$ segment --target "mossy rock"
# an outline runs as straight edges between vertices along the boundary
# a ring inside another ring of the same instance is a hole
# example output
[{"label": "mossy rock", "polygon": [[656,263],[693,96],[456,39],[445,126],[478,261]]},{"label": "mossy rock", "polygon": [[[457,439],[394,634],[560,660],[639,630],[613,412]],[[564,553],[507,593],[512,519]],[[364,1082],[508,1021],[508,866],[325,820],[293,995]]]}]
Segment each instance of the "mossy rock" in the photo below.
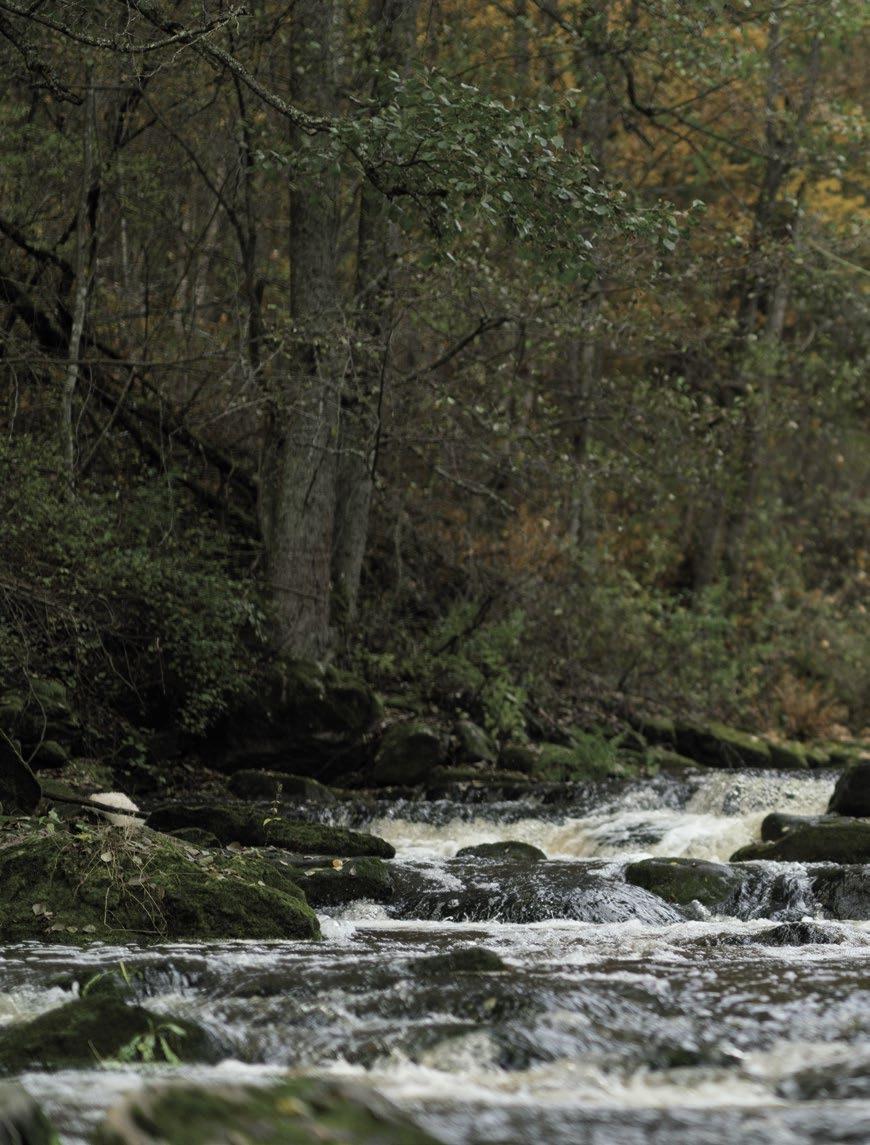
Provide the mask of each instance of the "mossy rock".
[{"label": "mossy rock", "polygon": [[392,725],[385,733],[377,752],[368,777],[373,785],[394,785],[413,786],[426,781],[434,768],[444,763],[446,759],[446,750],[443,738],[437,731],[422,722],[412,721]]},{"label": "mossy rock", "polygon": [[385,858],[393,858],[396,850],[384,840],[369,834],[321,824],[296,821],[271,815],[267,812],[255,813],[243,805],[216,803],[189,805],[177,803],[156,808],[148,817],[147,825],[155,830],[167,832],[187,827],[195,827],[211,832],[224,845],[236,843],[254,847],[275,847],[301,854],[351,857],[368,855]]},{"label": "mossy rock", "polygon": [[870,756],[853,763],[845,769],[836,784],[828,806],[829,812],[848,817],[870,817]]},{"label": "mossy rock", "polygon": [[709,909],[721,907],[735,896],[746,877],[743,873],[723,864],[688,858],[650,858],[629,864],[625,870],[625,879],[629,883],[654,893],[668,902],[686,907],[696,901]]},{"label": "mossy rock", "polygon": [[600,736],[588,735],[581,741],[568,746],[550,743],[539,744],[538,760],[534,773],[536,779],[553,782],[578,782],[626,773],[626,762],[620,760],[616,749],[609,741]]},{"label": "mossy rock", "polygon": [[238,771],[229,779],[229,791],[238,798],[253,801],[299,801],[322,804],[334,803],[337,797],[327,787],[311,777],[293,775],[275,771],[251,770]]},{"label": "mossy rock", "polygon": [[30,820],[0,835],[0,942],[37,940],[53,942],[127,941],[163,941],[171,939],[318,938],[318,921],[291,878],[258,855],[204,853],[172,838],[143,829],[131,832],[102,823],[79,820],[59,825],[52,820]]},{"label": "mossy rock", "polygon": [[870,822],[856,819],[839,819],[824,817],[814,822],[807,822],[788,831],[775,841],[755,843],[742,848],[731,856],[731,862],[762,860],[808,862],[829,862],[841,864],[861,864],[870,862]]},{"label": "mossy rock", "polygon": [[806,749],[802,744],[794,742],[776,742],[768,739],[767,743],[770,757],[770,765],[774,768],[786,770],[801,770],[809,768],[810,764],[807,755]]},{"label": "mossy rock", "polygon": [[486,731],[471,720],[465,719],[458,721],[455,728],[455,733],[458,744],[458,751],[457,758],[458,762],[469,762],[482,761],[488,763],[494,763],[498,755],[498,750],[495,743]]},{"label": "mossy rock", "polygon": [[382,902],[389,900],[393,894],[393,883],[389,868],[378,858],[362,857],[345,861],[337,860],[330,866],[316,866],[294,870],[293,879],[303,890],[309,903],[317,908],[338,906],[364,899]]},{"label": "mossy rock", "polygon": [[672,748],[676,746],[676,729],[674,720],[670,717],[654,716],[646,716],[633,719],[634,725],[648,743],[668,746]]},{"label": "mossy rock", "polygon": [[772,766],[770,746],[758,737],[716,722],[703,725],[688,723],[677,725],[675,729],[675,747],[680,754],[709,766],[724,768],[768,768]]},{"label": "mossy rock", "polygon": [[10,743],[0,736],[0,813],[7,815],[19,814],[29,815],[38,806],[41,796],[40,784],[27,764]]},{"label": "mossy rock", "polygon": [[0,1086],[0,1141],[7,1145],[58,1145],[59,1139],[38,1103],[17,1083],[3,1082]]},{"label": "mossy rock", "polygon": [[766,842],[780,839],[788,832],[810,825],[828,822],[837,823],[837,816],[802,816],[779,812],[774,812],[767,815],[761,824],[761,839]]},{"label": "mossy rock", "polygon": [[526,745],[518,744],[507,744],[502,747],[499,753],[497,763],[498,769],[530,776],[536,769],[539,758],[538,753],[532,748]]},{"label": "mossy rock", "polygon": [[109,995],[97,995],[78,999],[44,1013],[31,1021],[5,1027],[0,1033],[0,1072],[15,1073],[36,1069],[84,1068],[108,1060],[148,1060],[150,1053],[155,1061],[218,1062],[223,1050],[201,1026],[183,1019],[167,1018]]},{"label": "mossy rock", "polygon": [[664,746],[658,745],[648,749],[645,755],[647,765],[659,772],[665,772],[679,775],[687,771],[697,770],[703,766],[696,761],[680,754]]},{"label": "mossy rock", "polygon": [[410,968],[420,977],[428,979],[449,978],[456,974],[483,973],[506,971],[507,966],[497,954],[483,947],[472,946],[463,948],[443,954],[433,955],[411,961]]},{"label": "mossy rock", "polygon": [[540,849],[530,844],[521,841],[507,840],[464,847],[457,851],[457,857],[470,857],[488,860],[501,860],[527,863],[536,862],[547,859],[547,855]]},{"label": "mossy rock", "polygon": [[436,1140],[384,1100],[348,1086],[316,1078],[291,1078],[272,1088],[222,1087],[220,1091],[186,1085],[156,1087],[131,1096],[108,1114],[96,1136],[97,1145],[239,1145],[248,1141],[260,1145],[311,1145],[312,1141],[342,1145],[438,1145]]}]

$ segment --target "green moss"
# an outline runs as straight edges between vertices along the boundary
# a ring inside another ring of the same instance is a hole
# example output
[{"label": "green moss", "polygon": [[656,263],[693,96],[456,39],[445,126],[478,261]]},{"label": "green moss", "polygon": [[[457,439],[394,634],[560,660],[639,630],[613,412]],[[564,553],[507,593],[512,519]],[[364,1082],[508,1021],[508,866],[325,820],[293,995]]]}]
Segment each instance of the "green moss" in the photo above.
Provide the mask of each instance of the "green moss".
[{"label": "green moss", "polygon": [[772,741],[767,741],[770,757],[770,762],[772,767],[783,769],[806,769],[810,766],[805,748],[800,743],[788,742],[779,743]]},{"label": "green moss", "polygon": [[189,1086],[171,1086],[134,1095],[110,1113],[97,1134],[97,1145],[129,1145],[134,1140],[141,1145],[176,1142],[186,1145],[225,1145],[252,1141],[260,1145],[309,1145],[316,1141],[338,1145],[437,1145],[434,1139],[383,1100],[369,1107],[355,1094],[334,1083],[304,1077],[287,1080],[279,1086],[266,1089],[224,1087],[220,1092]]},{"label": "green moss", "polygon": [[679,753],[706,765],[725,768],[758,767],[770,767],[772,763],[770,749],[767,743],[757,737],[720,723],[713,722],[705,725],[688,723],[676,725],[675,734],[675,745]]},{"label": "green moss", "polygon": [[608,776],[628,774],[638,766],[619,756],[616,746],[602,736],[577,732],[570,746],[547,743],[539,745],[538,760],[534,773],[536,779],[553,782],[576,782]]},{"label": "green moss", "polygon": [[497,842],[487,843],[461,848],[457,853],[457,857],[472,857],[484,859],[505,860],[516,862],[538,862],[547,858],[546,854],[540,849],[528,843],[512,840]]},{"label": "green moss", "polygon": [[294,871],[294,880],[304,891],[308,901],[315,907],[336,906],[363,899],[387,902],[393,895],[393,884],[389,869],[380,859],[363,857],[343,862],[341,866],[313,867]]},{"label": "green moss", "polygon": [[216,1062],[221,1055],[220,1049],[201,1027],[188,1021],[163,1017],[109,995],[96,995],[75,1000],[41,1015],[30,1022],[13,1024],[0,1031],[0,1070],[10,1074],[38,1068],[55,1069],[85,1067],[106,1059],[171,1061],[176,1058],[187,1062]]},{"label": "green moss", "polygon": [[700,860],[683,858],[651,858],[629,864],[625,870],[626,881],[647,890],[672,903],[684,906],[696,901],[711,909],[723,904],[737,892],[745,875],[725,865]]},{"label": "green moss", "polygon": [[0,942],[40,939],[46,941],[136,940],[254,938],[311,938],[319,936],[317,920],[290,877],[259,856],[244,854],[223,855],[199,851],[178,841],[144,829],[129,833],[122,829],[80,821],[63,824],[50,819],[25,821],[0,836]]}]

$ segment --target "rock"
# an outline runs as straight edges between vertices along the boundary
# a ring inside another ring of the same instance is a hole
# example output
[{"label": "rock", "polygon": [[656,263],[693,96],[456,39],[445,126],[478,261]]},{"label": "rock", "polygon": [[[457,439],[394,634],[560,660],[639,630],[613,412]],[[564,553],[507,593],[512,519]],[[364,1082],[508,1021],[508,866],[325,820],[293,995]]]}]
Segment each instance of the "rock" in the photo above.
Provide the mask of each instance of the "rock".
[{"label": "rock", "polygon": [[870,920],[870,867],[853,865],[829,867],[821,870],[815,869],[812,874],[812,890],[817,903],[831,918],[839,920]]},{"label": "rock", "polygon": [[809,821],[788,831],[777,840],[752,844],[742,848],[731,856],[731,862],[763,860],[810,862],[829,862],[849,864],[870,862],[870,823],[846,819],[837,820],[824,817],[814,821]]},{"label": "rock", "polygon": [[37,769],[55,769],[64,767],[69,762],[70,756],[68,749],[56,740],[46,739],[36,745],[31,762],[33,767]]},{"label": "rock", "polygon": [[216,848],[222,846],[219,840],[212,832],[196,827],[185,827],[168,832],[169,835],[193,846],[207,849]]},{"label": "rock", "polygon": [[735,897],[744,880],[745,875],[723,864],[685,858],[651,858],[629,864],[624,871],[626,881],[658,895],[666,901],[684,906],[697,902],[711,910],[722,907]]},{"label": "rock", "polygon": [[248,697],[246,702],[227,714],[211,740],[211,753],[217,765],[229,773],[247,769],[264,769],[298,775],[337,776],[356,770],[367,757],[367,736],[382,714],[381,703],[364,682],[336,668],[307,661],[286,661],[277,665],[269,678],[259,683],[255,694]]},{"label": "rock", "polygon": [[485,948],[474,946],[470,946],[446,953],[413,960],[409,967],[418,975],[425,978],[449,977],[455,974],[497,972],[506,970],[507,966],[497,954]]},{"label": "rock", "polygon": [[292,775],[274,771],[252,770],[244,770],[235,773],[231,778],[228,785],[231,793],[241,799],[253,801],[297,801],[322,804],[334,803],[336,798],[329,788],[310,777]]},{"label": "rock", "polygon": [[776,742],[768,739],[767,744],[769,750],[771,767],[782,769],[792,769],[796,770],[809,768],[810,764],[805,747],[801,743],[791,742]]},{"label": "rock", "polygon": [[547,858],[546,854],[540,849],[530,844],[519,841],[510,840],[506,841],[487,843],[464,847],[457,851],[457,858],[464,857],[472,857],[490,860],[506,859],[518,862],[538,862]]},{"label": "rock", "polygon": [[220,1091],[186,1085],[155,1087],[129,1097],[109,1113],[96,1135],[97,1145],[190,1145],[239,1145],[243,1142],[259,1142],[265,1145],[308,1145],[312,1142],[332,1142],[344,1145],[437,1145],[437,1141],[382,1099],[347,1085],[313,1078],[297,1077],[267,1088],[221,1086]]},{"label": "rock", "polygon": [[167,804],[153,810],[147,820],[147,825],[157,831],[169,832],[188,827],[196,827],[212,833],[224,845],[235,843],[253,847],[275,847],[301,854],[339,856],[363,856],[368,855],[393,858],[396,852],[389,843],[372,835],[320,824],[296,821],[261,813],[252,813],[249,808],[240,805],[203,803],[194,805]]},{"label": "rock", "polygon": [[774,841],[780,839],[788,832],[805,826],[823,823],[834,823],[838,822],[837,816],[801,816],[778,812],[773,812],[766,816],[761,825],[761,841]]},{"label": "rock", "polygon": [[441,736],[427,725],[416,721],[393,724],[386,732],[382,740],[369,775],[371,783],[375,785],[392,785],[413,786],[423,782],[428,778],[433,769],[446,761],[445,745]]},{"label": "rock", "polygon": [[682,755],[709,766],[725,768],[767,768],[772,766],[770,746],[758,737],[729,727],[720,723],[711,723],[707,725],[685,723],[675,725],[674,737],[676,750]]},{"label": "rock", "polygon": [[20,814],[29,815],[36,809],[41,798],[40,784],[25,761],[21,757],[12,744],[0,736],[0,812],[4,815]]},{"label": "rock", "polygon": [[3,1082],[0,1086],[0,1141],[7,1145],[57,1145],[58,1140],[48,1120],[35,1100],[17,1083]]},{"label": "rock", "polygon": [[789,1101],[838,1101],[867,1100],[870,1096],[870,1064],[865,1057],[853,1062],[839,1062],[828,1065],[811,1066],[783,1079],[776,1087],[777,1094]]},{"label": "rock", "polygon": [[836,784],[828,806],[828,811],[839,815],[853,817],[870,817],[870,757],[866,757],[846,767]]},{"label": "rock", "polygon": [[329,866],[317,866],[293,870],[293,880],[304,891],[308,902],[315,908],[341,905],[360,900],[388,901],[393,896],[393,884],[389,869],[380,859],[363,857],[344,861],[336,860]]},{"label": "rock", "polygon": [[131,833],[107,825],[78,820],[0,837],[0,943],[34,940],[57,942],[119,941],[135,934],[138,941],[182,939],[279,938],[318,938],[318,922],[292,878],[258,855],[203,853],[167,836],[144,829]]},{"label": "rock", "polygon": [[458,762],[465,762],[483,761],[489,763],[494,763],[498,756],[498,750],[493,740],[484,729],[470,720],[464,720],[457,721],[455,732],[459,745]]},{"label": "rock", "polygon": [[498,767],[503,771],[515,771],[523,775],[531,775],[538,765],[538,754],[534,749],[519,743],[507,743],[498,754]]},{"label": "rock", "polygon": [[784,947],[829,944],[839,944],[844,941],[841,936],[814,922],[804,921],[782,923],[760,932],[731,934],[718,937],[712,945],[739,946],[759,945],[773,947]]},{"label": "rock", "polygon": [[4,1027],[0,1033],[0,1070],[10,1074],[36,1068],[57,1069],[94,1066],[104,1060],[215,1062],[222,1057],[222,1048],[198,1025],[183,1019],[167,1018],[109,995],[97,995],[78,999],[44,1013],[31,1021]]}]

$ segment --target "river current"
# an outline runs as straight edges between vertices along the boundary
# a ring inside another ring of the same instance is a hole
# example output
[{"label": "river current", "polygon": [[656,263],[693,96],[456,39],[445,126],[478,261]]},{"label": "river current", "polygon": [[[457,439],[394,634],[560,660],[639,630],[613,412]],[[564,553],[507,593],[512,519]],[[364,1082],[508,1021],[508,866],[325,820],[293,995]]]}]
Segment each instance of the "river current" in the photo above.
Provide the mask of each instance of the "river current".
[{"label": "river current", "polygon": [[[58,977],[73,972],[79,979],[124,961],[149,1009],[203,1022],[225,1046],[225,1061],[212,1067],[94,1065],[94,1069],[25,1074],[21,1080],[54,1120],[68,1145],[86,1142],[108,1106],[145,1083],[180,1076],[219,1086],[238,1080],[265,1082],[290,1069],[345,1077],[390,1099],[445,1143],[614,1145],[742,1142],[765,1145],[870,1141],[870,922],[841,916],[818,899],[813,867],[758,862],[751,885],[729,917],[713,916],[699,903],[681,910],[624,880],[626,862],[653,855],[721,860],[758,836],[761,819],[772,810],[806,814],[823,812],[833,784],[832,774],[714,772],[691,778],[591,785],[567,804],[428,801],[348,805],[342,821],[369,829],[395,844],[395,898],[385,905],[362,901],[321,916],[324,941],[76,948],[33,944],[0,948],[0,1023],[23,1021],[71,998]],[[474,945],[492,950],[505,961],[505,971],[433,976],[419,971],[419,959]],[[528,864],[455,857],[462,846],[509,839],[530,842],[546,851],[548,862]]]}]

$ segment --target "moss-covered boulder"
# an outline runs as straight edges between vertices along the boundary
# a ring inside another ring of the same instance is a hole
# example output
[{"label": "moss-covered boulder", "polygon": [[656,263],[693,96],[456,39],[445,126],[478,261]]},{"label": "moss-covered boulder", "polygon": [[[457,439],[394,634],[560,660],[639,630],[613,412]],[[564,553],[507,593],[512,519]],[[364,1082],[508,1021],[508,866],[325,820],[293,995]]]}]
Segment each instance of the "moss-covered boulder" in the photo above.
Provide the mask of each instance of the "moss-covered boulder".
[{"label": "moss-covered boulder", "polygon": [[745,878],[744,873],[723,864],[688,858],[651,858],[629,864],[625,870],[625,881],[651,892],[671,903],[686,906],[696,901],[709,909],[722,908],[736,896]]},{"label": "moss-covered boulder", "polygon": [[520,841],[510,840],[487,843],[464,847],[457,851],[457,857],[464,857],[488,860],[497,860],[528,863],[546,860],[547,856],[542,850],[530,844]]},{"label": "moss-covered boulder", "polygon": [[810,766],[806,748],[802,744],[794,742],[779,742],[768,739],[767,744],[769,751],[771,767],[786,770],[804,770]]},{"label": "moss-covered boulder", "polygon": [[49,1121],[36,1101],[18,1084],[3,1081],[0,1085],[0,1142],[10,1145],[58,1145],[59,1140]]},{"label": "moss-covered boulder", "polygon": [[290,876],[258,855],[206,852],[147,829],[131,832],[105,824],[79,820],[59,824],[51,820],[24,821],[0,835],[0,943],[32,940],[70,942],[137,940],[259,938],[318,938],[318,921]]},{"label": "moss-covered boulder", "polygon": [[394,857],[395,849],[384,840],[369,834],[321,824],[297,821],[273,815],[266,809],[253,813],[246,805],[226,803],[181,804],[173,803],[156,808],[148,817],[147,825],[157,831],[167,832],[193,827],[211,832],[223,844],[237,843],[254,847],[275,847],[301,854],[347,857],[367,855],[388,858]]},{"label": "moss-covered boulder", "polygon": [[458,745],[457,760],[461,762],[469,762],[482,761],[488,763],[494,763],[498,755],[498,749],[493,740],[485,730],[471,720],[464,719],[458,721],[455,728],[455,734]]},{"label": "moss-covered boulder", "polygon": [[772,766],[770,745],[756,736],[716,722],[708,724],[680,723],[674,727],[674,745],[680,754],[708,766],[724,768],[768,768]]},{"label": "moss-covered boulder", "polygon": [[810,825],[829,822],[837,823],[837,816],[802,816],[779,812],[773,812],[766,816],[761,825],[761,839],[766,842],[780,839],[788,832]]},{"label": "moss-covered boulder", "polygon": [[449,978],[456,974],[487,973],[504,971],[508,968],[501,958],[494,952],[482,947],[471,946],[444,953],[413,960],[409,966],[417,976],[428,979]]},{"label": "moss-covered boulder", "polygon": [[836,784],[828,806],[829,811],[839,815],[851,817],[870,817],[870,757],[866,757],[846,767]]},{"label": "moss-covered boulder", "polygon": [[825,818],[814,821],[809,821],[788,831],[777,840],[751,844],[738,850],[731,858],[731,862],[759,860],[810,862],[828,862],[844,864],[861,864],[870,862],[870,822],[845,818],[838,820]]},{"label": "moss-covered boulder", "polygon": [[303,890],[309,903],[315,907],[341,906],[354,901],[366,899],[382,902],[387,901],[393,896],[393,883],[389,868],[381,859],[367,857],[346,860],[336,859],[329,865],[298,868],[293,873],[294,880]]},{"label": "moss-covered boulder", "polygon": [[518,744],[506,744],[500,749],[497,761],[498,769],[527,775],[531,775],[535,770],[538,762],[538,753],[532,748],[526,745]]},{"label": "moss-covered boulder", "polygon": [[130,1097],[108,1114],[97,1135],[97,1145],[236,1145],[248,1142],[260,1145],[311,1145],[312,1141],[341,1145],[437,1145],[437,1141],[385,1101],[352,1087],[313,1078],[291,1078],[272,1088],[224,1087],[219,1091],[185,1085],[155,1087]]},{"label": "moss-covered boulder", "polygon": [[238,771],[229,780],[229,791],[238,798],[250,801],[304,802],[322,804],[334,803],[336,798],[329,788],[312,778],[305,776],[297,776],[275,771],[253,770]]},{"label": "moss-covered boulder", "polygon": [[393,724],[386,732],[377,751],[369,776],[371,783],[375,785],[393,785],[412,786],[425,782],[435,768],[446,761],[446,745],[442,736],[434,729],[418,721]]},{"label": "moss-covered boulder", "polygon": [[30,814],[38,806],[41,796],[40,784],[12,742],[0,736],[0,814],[8,815],[19,814]]},{"label": "moss-covered boulder", "polygon": [[383,714],[379,699],[364,682],[349,673],[311,661],[294,660],[277,663],[267,678],[259,681],[247,700],[228,713],[210,742],[211,757],[224,771],[259,769],[331,778],[356,770],[368,757],[367,736]]},{"label": "moss-covered boulder", "polygon": [[56,1069],[86,1067],[106,1060],[212,1062],[219,1061],[223,1050],[202,1027],[186,1020],[161,1016],[112,996],[101,994],[78,999],[44,1013],[31,1021],[4,1027],[0,1034],[0,1071],[9,1074],[35,1069]]}]

